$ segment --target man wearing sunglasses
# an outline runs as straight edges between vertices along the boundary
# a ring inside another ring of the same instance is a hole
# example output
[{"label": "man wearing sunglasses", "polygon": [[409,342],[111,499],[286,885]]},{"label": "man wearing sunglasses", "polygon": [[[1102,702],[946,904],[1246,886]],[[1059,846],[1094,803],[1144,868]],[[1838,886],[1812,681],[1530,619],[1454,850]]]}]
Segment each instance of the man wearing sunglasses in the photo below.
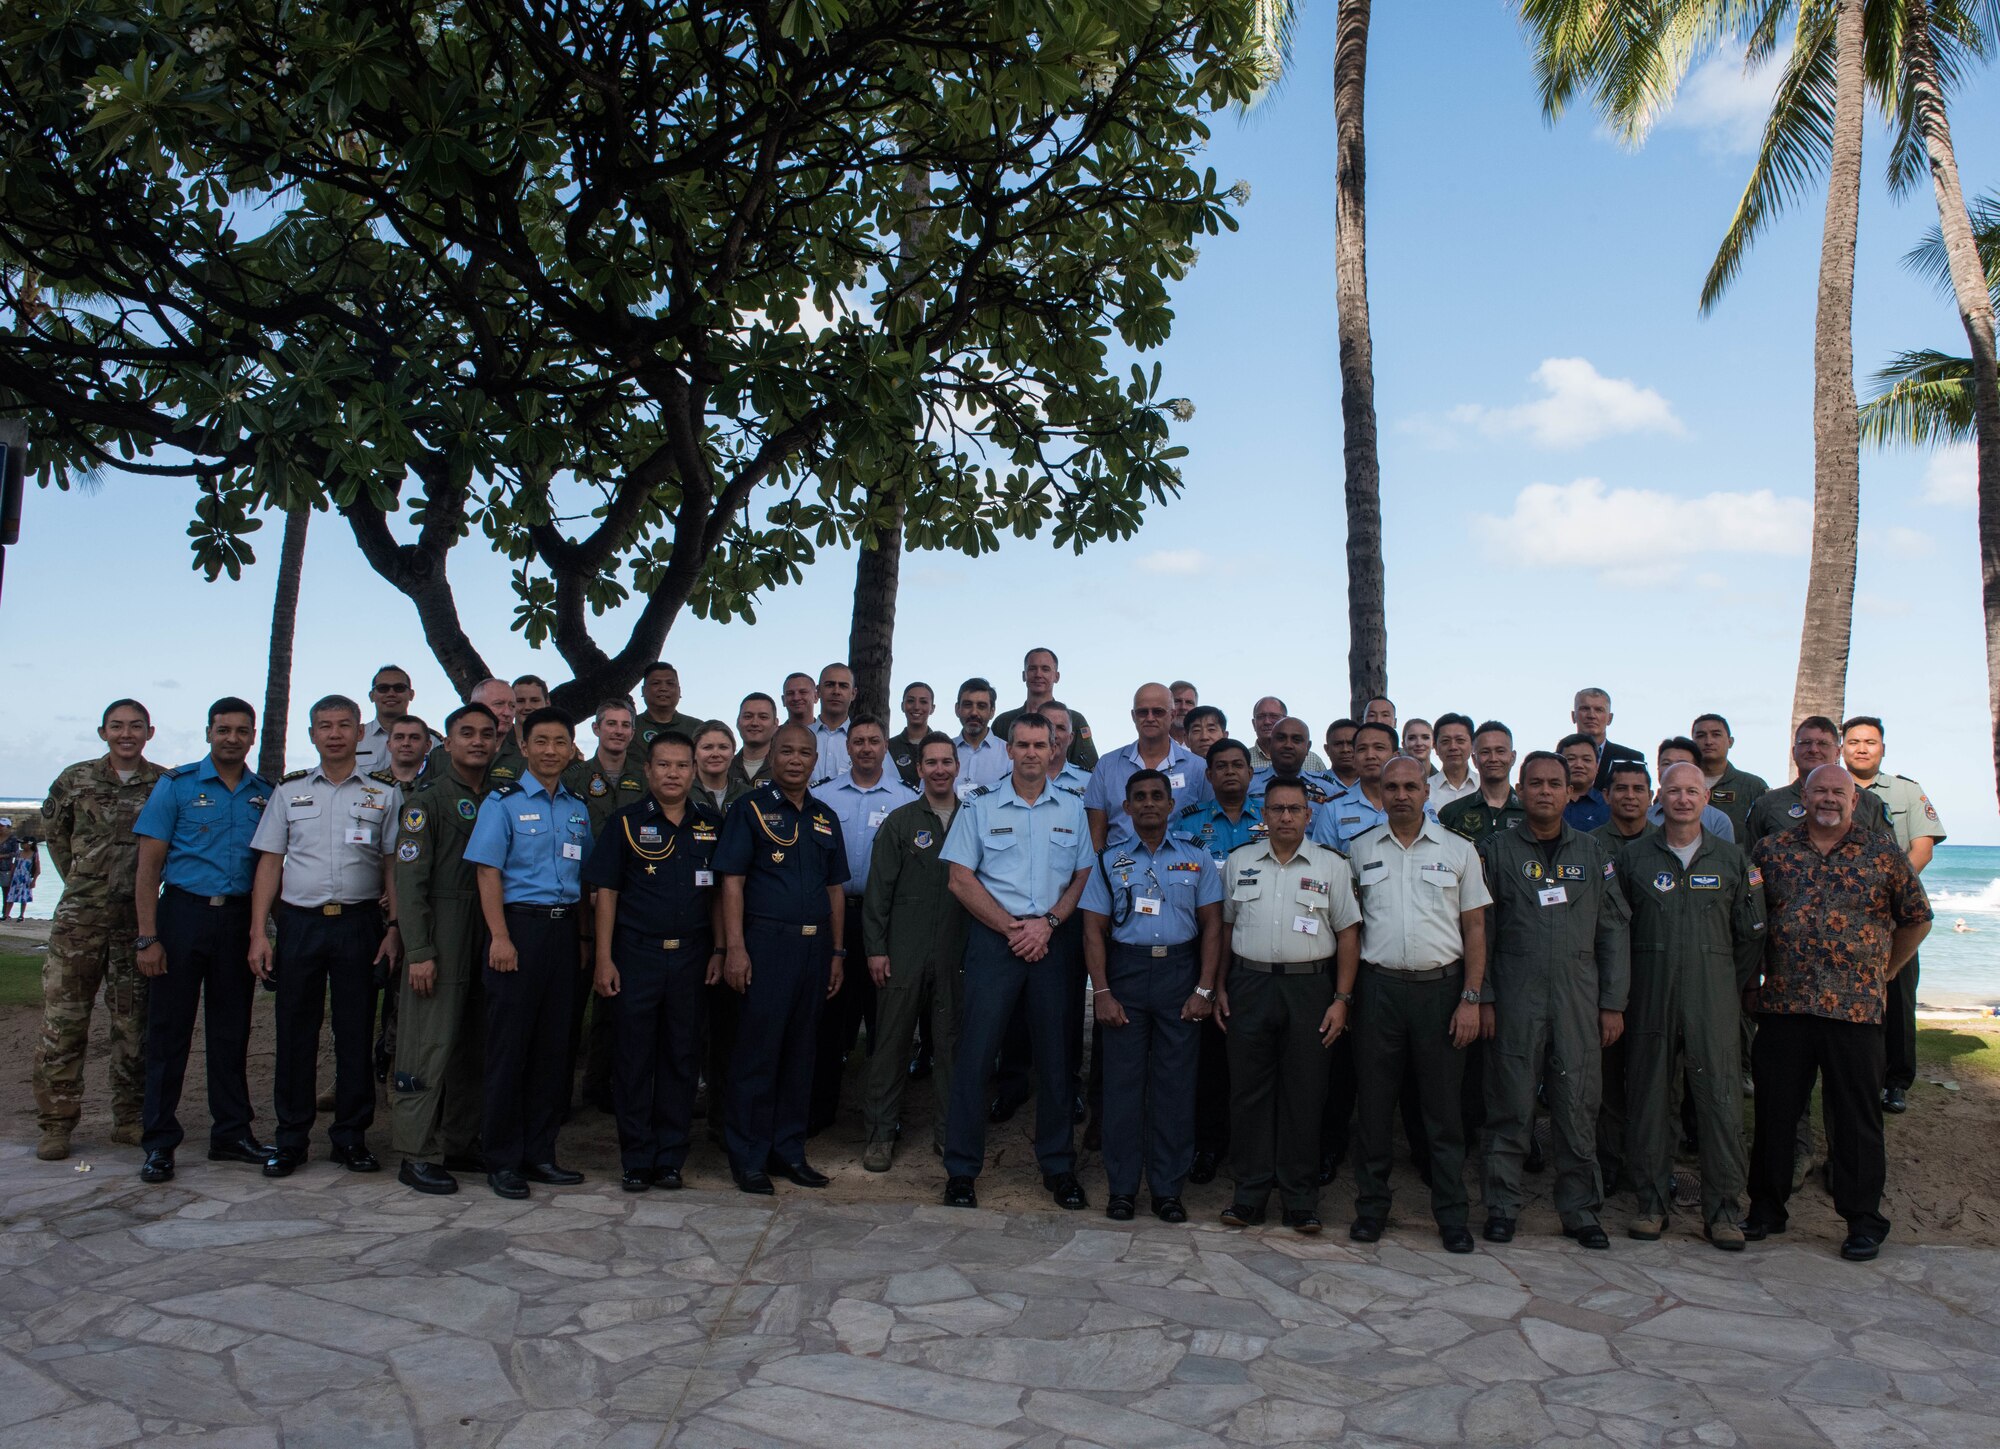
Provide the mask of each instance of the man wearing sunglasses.
[{"label": "man wearing sunglasses", "polygon": [[[368,697],[375,710],[375,718],[365,726],[355,757],[355,769],[362,774],[392,768],[390,737],[397,723],[410,715],[414,689],[409,672],[390,663],[377,669],[372,679]],[[434,744],[442,743],[441,737],[427,731],[429,742],[426,751]]]}]

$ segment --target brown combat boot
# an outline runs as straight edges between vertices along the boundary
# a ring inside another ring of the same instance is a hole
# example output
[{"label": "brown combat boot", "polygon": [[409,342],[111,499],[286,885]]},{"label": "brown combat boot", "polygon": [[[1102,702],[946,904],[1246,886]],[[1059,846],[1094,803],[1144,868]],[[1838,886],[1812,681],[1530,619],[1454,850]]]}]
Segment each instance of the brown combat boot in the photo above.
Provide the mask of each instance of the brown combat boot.
[{"label": "brown combat boot", "polygon": [[70,1153],[71,1129],[67,1124],[43,1127],[36,1153],[39,1160],[54,1161],[66,1159]]},{"label": "brown combat boot", "polygon": [[135,1146],[140,1145],[142,1133],[140,1124],[136,1122],[121,1122],[114,1125],[109,1135],[110,1142],[116,1145]]}]

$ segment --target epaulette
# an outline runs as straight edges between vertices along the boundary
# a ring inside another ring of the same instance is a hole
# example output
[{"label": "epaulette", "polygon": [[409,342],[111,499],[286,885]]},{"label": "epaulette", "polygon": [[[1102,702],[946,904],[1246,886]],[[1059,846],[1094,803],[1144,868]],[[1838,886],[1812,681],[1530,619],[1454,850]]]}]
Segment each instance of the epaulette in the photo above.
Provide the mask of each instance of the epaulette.
[{"label": "epaulette", "polygon": [[523,787],[517,782],[506,782],[496,786],[487,793],[492,796],[501,797],[521,792]]},{"label": "epaulette", "polygon": [[1181,819],[1186,819],[1202,811],[1204,807],[1202,803],[1197,803],[1186,806],[1181,810],[1176,818]]},{"label": "epaulette", "polygon": [[989,785],[981,785],[973,788],[968,794],[967,798],[970,799],[982,797],[988,794],[992,793],[993,787]]},{"label": "epaulette", "polygon": [[1066,793],[1072,794],[1075,798],[1082,799],[1085,795],[1085,790],[1079,789],[1072,786],[1058,783],[1056,788],[1063,790]]},{"label": "epaulette", "polygon": [[1377,831],[1387,829],[1387,822],[1381,822],[1366,829],[1350,839],[1349,844],[1351,845],[1365,839]]},{"label": "epaulette", "polygon": [[303,778],[311,773],[310,769],[300,769],[286,774],[280,777],[279,783],[286,783]]},{"label": "epaulette", "polygon": [[189,773],[195,767],[191,765],[169,768],[162,771],[162,778],[171,779],[177,779]]},{"label": "epaulette", "polygon": [[368,772],[368,777],[384,784],[401,786],[401,782],[395,775],[392,769],[385,768]]}]

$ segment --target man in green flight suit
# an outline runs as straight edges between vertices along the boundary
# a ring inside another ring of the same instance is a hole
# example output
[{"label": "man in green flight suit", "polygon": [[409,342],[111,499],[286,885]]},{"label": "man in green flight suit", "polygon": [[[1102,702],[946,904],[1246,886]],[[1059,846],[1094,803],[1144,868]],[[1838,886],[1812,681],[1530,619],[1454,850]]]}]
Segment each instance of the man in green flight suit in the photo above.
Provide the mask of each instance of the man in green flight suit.
[{"label": "man in green flight suit", "polygon": [[1488,1149],[1485,1192],[1488,1241],[1511,1242],[1523,1198],[1521,1180],[1546,1053],[1546,1100],[1553,1130],[1556,1207],[1566,1234],[1588,1249],[1609,1247],[1598,1217],[1604,1193],[1594,1147],[1601,1090],[1600,1053],[1621,1036],[1629,981],[1628,907],[1618,888],[1612,856],[1602,843],[1563,822],[1570,789],[1562,756],[1535,750],[1521,764],[1518,788],[1526,816],[1520,828],[1489,837],[1480,847],[1493,900],[1489,927],[1490,989],[1497,1024],[1486,1062]]},{"label": "man in green flight suit", "polygon": [[[1839,762],[1840,731],[1831,719],[1816,714],[1800,720],[1795,727],[1793,752],[1797,773],[1793,783],[1767,790],[1751,807],[1737,843],[1747,855],[1762,837],[1779,831],[1799,828],[1807,815],[1802,793],[1805,780],[1820,765]],[[1885,834],[1894,834],[1880,799],[1870,792],[1857,789],[1853,819],[1856,825]]]},{"label": "man in green flight suit", "polygon": [[1627,1162],[1639,1205],[1629,1236],[1649,1242],[1662,1236],[1672,1198],[1672,1161],[1681,1126],[1671,1090],[1682,1061],[1697,1124],[1704,1224],[1708,1239],[1719,1249],[1739,1252],[1747,1159],[1742,1133],[1741,998],[1759,972],[1766,934],[1761,879],[1739,848],[1702,829],[1700,819],[1710,795],[1700,767],[1676,762],[1662,773],[1664,823],[1623,848],[1616,859],[1619,888],[1631,911],[1631,978],[1624,1037],[1628,1116],[1626,1127]]},{"label": "man in green flight suit", "polygon": [[1490,836],[1517,828],[1524,816],[1521,802],[1510,784],[1516,757],[1511,730],[1504,724],[1490,719],[1478,727],[1474,737],[1474,767],[1480,781],[1478,790],[1443,807],[1438,816],[1441,825],[1479,845]]},{"label": "man in green flight suit", "polygon": [[1747,853],[1746,828],[1750,811],[1757,800],[1771,788],[1762,777],[1737,768],[1728,757],[1734,742],[1727,719],[1717,713],[1707,713],[1696,717],[1689,733],[1699,752],[1699,763],[1709,788],[1711,805],[1731,820],[1737,841]]},{"label": "man in green flight suit", "polygon": [[398,1180],[422,1194],[455,1193],[458,1184],[450,1169],[477,1170],[476,1150],[481,1124],[484,1008],[480,982],[485,939],[474,866],[462,858],[488,785],[487,772],[500,744],[500,723],[492,710],[474,702],[454,711],[446,720],[445,762],[405,799],[394,867],[397,907],[406,958],[401,979],[392,1109],[392,1147],[403,1156]]}]

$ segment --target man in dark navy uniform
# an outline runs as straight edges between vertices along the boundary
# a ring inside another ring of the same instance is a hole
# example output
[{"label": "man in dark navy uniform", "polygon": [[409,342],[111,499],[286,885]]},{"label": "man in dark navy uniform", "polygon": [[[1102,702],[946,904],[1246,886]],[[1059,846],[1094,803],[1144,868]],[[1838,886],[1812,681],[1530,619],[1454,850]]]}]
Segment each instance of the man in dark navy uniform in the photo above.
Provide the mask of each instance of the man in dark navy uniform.
[{"label": "man in dark navy uniform", "polygon": [[688,797],[695,771],[693,745],[685,737],[667,731],[653,737],[643,766],[650,796],[611,815],[582,872],[584,883],[596,889],[595,990],[610,1014],[612,1037],[612,1091],[619,1136],[623,1189],[681,1188],[701,1054],[705,987],[721,979],[720,895],[712,868],[722,822],[717,811]]},{"label": "man in dark navy uniform", "polygon": [[770,780],[739,800],[728,815],[714,863],[723,887],[724,980],[744,999],[728,1079],[725,1138],[733,1179],[747,1193],[770,1195],[774,1172],[803,1187],[824,1187],[829,1180],[806,1161],[805,1142],[820,1008],[843,980],[845,892],[849,869],[839,819],[807,789],[819,754],[814,731],[789,722],[773,737]]}]

